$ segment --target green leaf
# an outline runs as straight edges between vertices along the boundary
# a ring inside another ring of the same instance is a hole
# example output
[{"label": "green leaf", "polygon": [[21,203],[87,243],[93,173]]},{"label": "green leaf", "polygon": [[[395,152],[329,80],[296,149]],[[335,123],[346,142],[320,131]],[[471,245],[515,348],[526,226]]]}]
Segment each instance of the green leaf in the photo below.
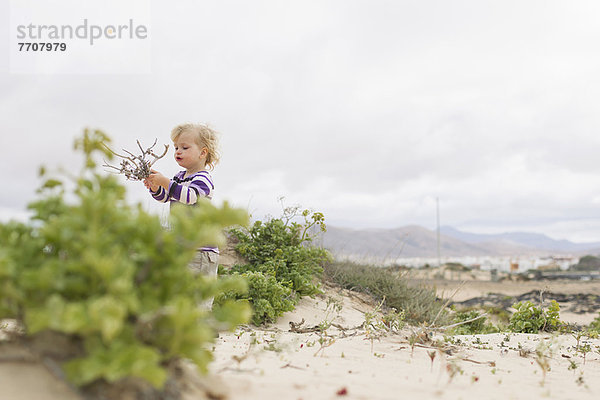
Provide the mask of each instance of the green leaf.
[{"label": "green leaf", "polygon": [[109,342],[120,333],[123,327],[127,313],[127,308],[123,303],[118,301],[113,296],[105,296],[91,301],[88,307],[90,322],[93,327],[99,327],[103,340],[108,343]]},{"label": "green leaf", "polygon": [[49,189],[54,188],[60,186],[64,185],[63,184],[62,182],[56,179],[48,179],[43,183],[41,187],[45,189]]}]

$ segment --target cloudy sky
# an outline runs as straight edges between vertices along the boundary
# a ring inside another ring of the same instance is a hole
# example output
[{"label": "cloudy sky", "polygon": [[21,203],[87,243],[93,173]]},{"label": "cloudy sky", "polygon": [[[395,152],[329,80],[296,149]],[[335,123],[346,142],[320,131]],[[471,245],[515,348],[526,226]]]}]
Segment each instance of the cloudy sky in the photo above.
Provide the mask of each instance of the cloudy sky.
[{"label": "cloudy sky", "polygon": [[[135,139],[168,143],[170,129],[183,121],[207,122],[222,133],[222,162],[214,172],[217,187],[216,202],[227,200],[248,210],[256,217],[279,214],[281,195],[289,205],[296,204],[322,211],[330,225],[353,227],[396,227],[412,224],[435,228],[435,198],[439,198],[442,224],[476,232],[532,231],[577,241],[600,241],[600,23],[600,4],[596,1],[376,1],[150,1],[151,72],[123,74],[11,74],[7,30],[0,44],[0,92],[1,122],[0,171],[5,190],[0,198],[0,219],[22,216],[27,202],[35,198],[38,165],[76,167],[81,161],[71,150],[72,141],[85,127],[100,128],[111,136],[117,148],[135,147]],[[140,183],[127,182],[131,199],[160,212]],[[178,170],[171,153],[155,167],[169,176]],[[9,26],[9,1],[1,1],[2,25]]]}]

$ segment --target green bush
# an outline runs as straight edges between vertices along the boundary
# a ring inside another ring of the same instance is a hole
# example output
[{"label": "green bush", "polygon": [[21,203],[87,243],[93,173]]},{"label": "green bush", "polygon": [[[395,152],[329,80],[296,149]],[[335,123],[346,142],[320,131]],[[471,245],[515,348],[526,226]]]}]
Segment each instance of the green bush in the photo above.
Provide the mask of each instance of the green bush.
[{"label": "green bush", "polygon": [[257,220],[249,230],[241,229],[234,229],[230,232],[239,240],[235,250],[250,263],[246,265],[236,266],[232,269],[237,272],[258,271],[273,276],[280,282],[290,286],[297,293],[302,296],[316,294],[320,292],[316,278],[322,273],[322,264],[330,258],[327,251],[321,248],[310,246],[313,239],[309,232],[314,225],[325,231],[324,217],[322,213],[312,213],[307,210],[301,211],[305,223],[291,222],[297,210],[296,208],[285,208],[283,218],[274,218],[264,222]]},{"label": "green bush", "polygon": [[331,282],[347,289],[369,294],[378,302],[385,300],[385,306],[394,308],[404,313],[406,321],[416,323],[434,323],[438,325],[448,322],[448,317],[446,312],[442,310],[443,304],[438,300],[434,289],[409,285],[407,280],[403,275],[390,271],[386,268],[365,265],[348,262],[334,262],[325,264],[325,277]]},{"label": "green bush", "polygon": [[531,301],[520,302],[511,306],[516,310],[510,318],[509,325],[509,330],[513,332],[526,333],[537,333],[540,331],[554,331],[562,326],[559,316],[560,307],[556,301],[552,300],[550,305],[546,311],[539,307],[535,306]]},{"label": "green bush", "polygon": [[[482,317],[470,322],[462,324],[452,329],[449,333],[455,335],[469,335],[482,334],[495,333],[499,331],[494,325],[488,322],[486,317]],[[477,310],[469,310],[467,311],[460,311],[453,315],[452,322],[455,323],[461,323],[478,317],[482,314]]]},{"label": "green bush", "polygon": [[599,314],[590,324],[588,328],[588,330],[593,331],[600,333],[600,312]]},{"label": "green bush", "polygon": [[252,317],[252,323],[258,325],[268,321],[274,321],[285,312],[294,310],[298,298],[293,294],[292,289],[283,285],[272,275],[256,271],[247,271],[243,273],[234,272],[230,275],[240,276],[246,279],[249,289],[246,294],[242,294],[230,293],[221,295],[217,301],[221,302],[226,299],[246,300],[252,305],[253,310]]},{"label": "green bush", "polygon": [[256,221],[250,229],[231,229],[231,233],[238,241],[235,250],[249,262],[244,265],[235,265],[229,270],[222,270],[220,273],[247,277],[249,288],[247,295],[225,294],[216,299],[217,303],[225,299],[240,299],[250,301],[254,311],[252,320],[255,325],[274,321],[285,312],[292,310],[300,297],[320,293],[318,277],[323,273],[321,264],[331,258],[326,250],[311,246],[312,238],[310,231],[314,228],[325,230],[323,214],[306,210],[302,211],[303,223],[292,222],[299,212],[298,208],[285,208],[282,218],[274,218],[265,222]]},{"label": "green bush", "polygon": [[15,318],[23,324],[27,335],[34,336],[48,330],[60,332],[83,344],[83,354],[62,364],[66,375],[75,385],[84,385],[103,378],[110,383],[129,376],[142,378],[159,388],[166,380],[165,363],[175,358],[184,357],[192,360],[204,371],[213,354],[205,346],[214,339],[215,330],[223,328],[231,329],[250,318],[248,305],[227,301],[212,311],[199,309],[197,303],[226,291],[244,291],[243,280],[213,280],[191,273],[187,266],[199,245],[223,242],[220,233],[224,227],[247,222],[247,213],[224,204],[220,209],[207,203],[197,207],[179,207],[172,212],[172,229],[164,230],[157,216],[149,215],[138,206],[129,206],[125,200],[125,190],[114,177],[97,173],[93,153],[100,151],[109,159],[112,155],[101,145],[109,140],[102,132],[86,130],[83,137],[76,142],[76,149],[84,150],[85,164],[79,175],[71,180],[47,179],[40,189],[41,199],[29,205],[34,214],[30,222],[0,224],[0,318]]}]

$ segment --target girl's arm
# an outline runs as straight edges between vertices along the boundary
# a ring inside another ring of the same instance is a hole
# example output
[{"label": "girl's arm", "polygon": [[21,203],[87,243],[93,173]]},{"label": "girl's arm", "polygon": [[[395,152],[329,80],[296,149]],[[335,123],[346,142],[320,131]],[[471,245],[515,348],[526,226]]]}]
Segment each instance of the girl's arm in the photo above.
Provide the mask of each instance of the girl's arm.
[{"label": "girl's arm", "polygon": [[160,202],[165,203],[169,201],[169,197],[168,193],[169,185],[171,181],[166,177],[157,171],[151,169],[151,174],[148,178],[144,179],[144,184],[150,191],[154,199]]},{"label": "girl's arm", "polygon": [[196,203],[200,197],[210,197],[213,186],[209,178],[201,174],[197,174],[190,183],[189,187],[188,187],[171,179],[168,191],[168,197],[173,198],[177,201],[188,205]]},{"label": "girl's arm", "polygon": [[169,201],[169,197],[167,193],[164,189],[163,187],[159,187],[157,191],[153,191],[150,189],[152,197],[157,201],[165,203]]}]

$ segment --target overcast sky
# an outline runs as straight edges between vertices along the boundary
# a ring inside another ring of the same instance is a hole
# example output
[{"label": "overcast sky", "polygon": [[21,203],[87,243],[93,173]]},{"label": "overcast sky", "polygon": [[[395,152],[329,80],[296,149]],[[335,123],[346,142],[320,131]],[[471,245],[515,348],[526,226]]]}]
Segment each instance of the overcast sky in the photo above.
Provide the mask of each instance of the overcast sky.
[{"label": "overcast sky", "polygon": [[[442,224],[476,232],[532,231],[577,241],[600,241],[600,3],[596,1],[429,1],[196,1],[152,2],[150,30],[152,61],[150,74],[10,74],[7,36],[1,40],[0,90],[1,124],[0,168],[4,189],[0,201],[0,219],[23,215],[26,203],[35,198],[38,165],[76,167],[81,162],[71,151],[73,139],[86,127],[102,129],[112,137],[117,148],[134,148],[135,141],[169,143],[170,128],[185,121],[207,122],[222,133],[222,163],[215,169],[216,203],[226,199],[249,210],[256,218],[280,213],[278,198],[324,212],[328,224],[349,227],[396,227],[412,224],[435,228],[435,198],[439,197]],[[132,200],[161,213],[140,183],[126,182]],[[155,167],[169,176],[179,170],[170,151]],[[4,0],[0,10],[3,25],[8,26],[9,3]]]}]

